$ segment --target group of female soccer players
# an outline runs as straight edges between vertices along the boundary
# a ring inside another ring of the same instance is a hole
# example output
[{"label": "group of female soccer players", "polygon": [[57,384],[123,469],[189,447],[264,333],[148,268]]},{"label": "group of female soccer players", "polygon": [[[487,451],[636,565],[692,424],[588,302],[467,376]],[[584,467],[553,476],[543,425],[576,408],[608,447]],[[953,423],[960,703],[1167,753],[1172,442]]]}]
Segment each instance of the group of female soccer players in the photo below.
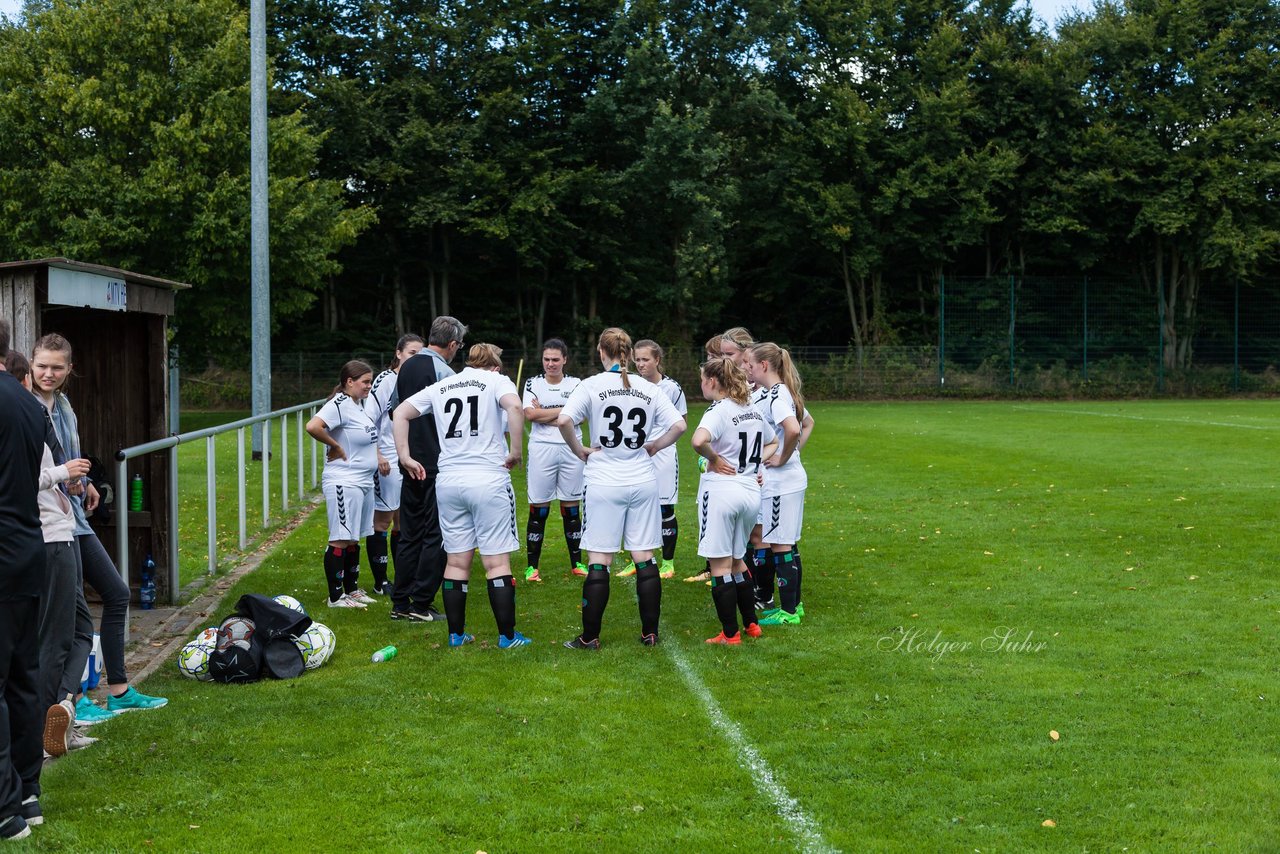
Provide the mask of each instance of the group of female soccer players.
[{"label": "group of female soccer players", "polygon": [[[618,576],[634,576],[643,644],[657,645],[662,579],[674,577],[678,469],[675,443],[687,429],[684,392],[662,372],[663,349],[651,340],[633,343],[625,331],[610,327],[600,334],[596,348],[602,371],[582,380],[567,374],[568,347],[558,338],[543,344],[542,374],[526,381],[522,400],[502,371],[501,350],[489,344],[472,345],[463,372],[442,379],[394,407],[369,391],[383,384],[363,362],[347,363],[334,395],[308,424],[308,432],[329,447],[323,485],[329,513],[330,542],[324,558],[331,606],[361,608],[373,601],[358,585],[359,539],[374,534],[374,505],[382,533],[390,521],[395,489],[384,482],[395,469],[420,480],[426,471],[407,451],[408,420],[432,414],[440,449],[436,496],[447,563],[443,591],[451,647],[473,641],[464,626],[466,590],[474,551],[479,550],[502,649],[530,643],[515,627],[514,585],[509,558],[519,547],[510,471],[520,460],[524,420],[531,422],[528,457],[527,582],[540,582],[539,564],[551,501],[558,501],[572,573],[583,577],[581,634],[564,644],[571,649],[598,649],[614,555],[623,547],[632,559]],[[710,339],[701,373],[701,393],[711,403],[691,436],[702,470],[697,491],[698,552],[706,567],[685,581],[708,581],[722,630],[707,643],[740,645],[742,633],[759,637],[762,625],[798,624],[803,616],[799,543],[807,478],[798,454],[814,424],[802,401],[800,380],[786,350],[770,343],[754,343],[745,329],[735,328]],[[422,346],[416,335],[400,340],[391,370]],[[373,554],[374,593],[384,593],[386,556]]]}]

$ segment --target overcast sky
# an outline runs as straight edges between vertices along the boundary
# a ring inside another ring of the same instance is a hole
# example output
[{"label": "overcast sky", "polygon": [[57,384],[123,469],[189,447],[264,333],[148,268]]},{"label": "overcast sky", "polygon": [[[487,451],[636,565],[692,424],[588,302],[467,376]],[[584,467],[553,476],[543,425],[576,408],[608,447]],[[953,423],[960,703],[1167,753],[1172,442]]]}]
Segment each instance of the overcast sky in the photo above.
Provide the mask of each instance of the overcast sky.
[{"label": "overcast sky", "polygon": [[[1051,25],[1062,12],[1078,6],[1086,8],[1091,4],[1087,2],[1076,2],[1076,0],[1030,0],[1032,7],[1040,18]],[[21,5],[21,0],[0,0],[0,13],[15,15]]]}]

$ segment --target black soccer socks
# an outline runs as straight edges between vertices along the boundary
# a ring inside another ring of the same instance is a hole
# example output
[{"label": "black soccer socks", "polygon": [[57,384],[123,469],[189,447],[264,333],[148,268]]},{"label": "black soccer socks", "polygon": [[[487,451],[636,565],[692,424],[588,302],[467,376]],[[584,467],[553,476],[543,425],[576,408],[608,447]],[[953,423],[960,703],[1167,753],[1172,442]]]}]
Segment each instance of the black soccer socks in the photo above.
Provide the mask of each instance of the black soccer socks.
[{"label": "black soccer socks", "polygon": [[582,558],[580,545],[582,528],[581,509],[579,505],[567,506],[560,504],[560,511],[570,559],[571,567],[576,566],[582,562]]},{"label": "black soccer socks", "polygon": [[737,605],[742,621],[743,628],[759,621],[755,613],[755,588],[750,571],[743,573],[734,573],[732,577],[734,577]]},{"label": "black soccer socks", "polygon": [[678,523],[674,505],[662,504],[661,508],[662,561],[670,561],[674,559],[678,534]]},{"label": "black soccer socks", "polygon": [[603,615],[609,599],[609,572],[604,564],[591,564],[588,568],[588,574],[583,583],[582,616],[583,631],[580,638],[584,641],[593,641],[599,638]]},{"label": "black soccer socks", "polygon": [[755,588],[755,599],[760,602],[768,602],[773,599],[775,578],[776,573],[771,552],[763,548],[753,548],[749,546],[743,560],[752,572]]},{"label": "black soccer socks", "polygon": [[541,507],[531,506],[528,510],[528,518],[526,532],[526,543],[528,566],[538,567],[545,534],[545,529],[549,511],[549,507]]},{"label": "black soccer socks", "polygon": [[776,574],[781,608],[789,614],[795,614],[798,601],[797,594],[797,568],[791,552],[773,552],[772,557]]},{"label": "black soccer socks", "polygon": [[365,546],[374,580],[375,589],[380,591],[387,580],[388,574],[388,534],[384,531],[377,531],[365,538]]},{"label": "black soccer socks", "polygon": [[336,547],[325,547],[323,565],[329,592],[330,601],[336,601],[344,596],[344,585],[343,580],[346,558],[344,549]]},{"label": "black soccer socks", "polygon": [[354,592],[358,586],[360,559],[360,548],[358,544],[353,544],[346,549],[342,581],[345,592],[350,593]]},{"label": "black soccer socks", "polygon": [[725,637],[730,638],[736,636],[739,632],[737,617],[738,586],[731,577],[725,576],[721,577],[713,576],[711,580],[712,584],[711,591],[714,604]]},{"label": "black soccer socks", "polygon": [[460,635],[464,633],[466,604],[468,585],[466,581],[451,579],[444,579],[442,587],[442,597],[446,615],[448,630],[451,635]]},{"label": "black soccer socks", "polygon": [[636,564],[636,590],[642,629],[642,636],[657,635],[661,606],[661,581],[657,562],[651,559]]},{"label": "black soccer socks", "polygon": [[512,575],[506,575],[487,580],[488,595],[499,633],[505,638],[509,639],[514,636],[516,615],[515,600],[515,590]]}]

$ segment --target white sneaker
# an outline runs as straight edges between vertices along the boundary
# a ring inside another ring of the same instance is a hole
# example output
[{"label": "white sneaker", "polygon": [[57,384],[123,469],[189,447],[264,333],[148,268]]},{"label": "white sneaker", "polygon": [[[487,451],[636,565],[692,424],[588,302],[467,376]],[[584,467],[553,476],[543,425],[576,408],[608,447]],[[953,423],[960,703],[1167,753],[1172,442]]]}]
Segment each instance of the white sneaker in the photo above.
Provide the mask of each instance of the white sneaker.
[{"label": "white sneaker", "polygon": [[350,593],[345,594],[350,598],[365,605],[375,604],[376,600],[361,588],[357,588]]},{"label": "white sneaker", "polygon": [[78,728],[73,726],[67,734],[67,744],[68,750],[78,750],[89,746],[98,741],[98,739],[83,734]]},{"label": "white sneaker", "polygon": [[332,600],[328,602],[328,607],[333,608],[343,608],[366,609],[367,605],[354,599],[350,595],[345,595],[336,600]]}]

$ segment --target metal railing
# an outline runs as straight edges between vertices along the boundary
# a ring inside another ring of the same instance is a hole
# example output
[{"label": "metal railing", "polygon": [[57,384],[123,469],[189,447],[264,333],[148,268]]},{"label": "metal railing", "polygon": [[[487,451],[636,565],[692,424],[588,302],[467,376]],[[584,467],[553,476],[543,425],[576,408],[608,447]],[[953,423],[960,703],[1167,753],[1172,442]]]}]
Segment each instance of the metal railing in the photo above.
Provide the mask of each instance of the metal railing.
[{"label": "metal railing", "polygon": [[[323,405],[324,399],[309,402],[213,427],[179,434],[122,449],[117,452],[117,484],[128,484],[128,460],[160,451],[169,450],[169,512],[173,527],[169,537],[169,592],[171,604],[176,604],[180,593],[178,517],[178,445],[202,439],[206,442],[206,483],[208,538],[208,573],[213,574],[217,567],[217,502],[216,437],[233,430],[237,431],[238,542],[241,552],[247,548],[246,507],[247,485],[245,459],[245,429],[261,423],[263,428],[262,481],[262,529],[268,528],[270,523],[271,449],[271,424],[279,418],[281,433],[281,511],[289,510],[289,419],[294,415],[296,444],[296,493],[300,499],[304,492],[304,423]],[[125,584],[129,586],[129,529],[126,509],[123,520],[117,525],[118,566]],[[318,482],[317,443],[312,442],[310,454],[311,486],[314,490]]]}]

